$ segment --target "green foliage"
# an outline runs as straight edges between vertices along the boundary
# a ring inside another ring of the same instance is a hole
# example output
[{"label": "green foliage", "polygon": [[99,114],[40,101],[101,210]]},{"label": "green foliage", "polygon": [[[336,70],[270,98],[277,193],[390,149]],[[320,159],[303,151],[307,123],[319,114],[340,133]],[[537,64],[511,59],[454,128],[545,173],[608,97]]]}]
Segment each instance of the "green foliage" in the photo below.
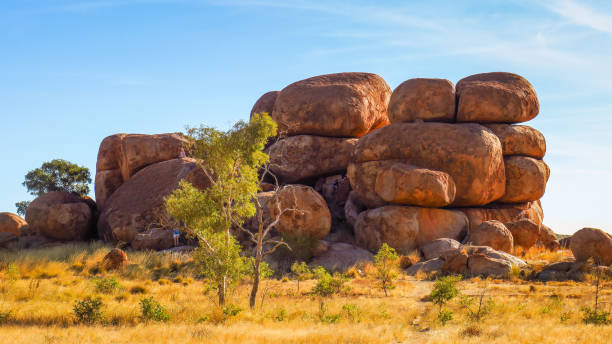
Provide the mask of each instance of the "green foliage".
[{"label": "green foliage", "polygon": [[81,195],[85,195],[89,193],[89,185],[91,182],[90,171],[86,168],[62,159],[55,159],[49,162],[44,162],[41,167],[30,171],[26,175],[23,184],[27,189],[30,194],[37,196],[49,192],[56,191],[73,192]]},{"label": "green foliage", "polygon": [[115,277],[105,277],[107,278],[97,279],[99,278],[94,279],[94,283],[98,292],[105,294],[109,294],[120,288],[121,286],[119,282]]},{"label": "green foliage", "polygon": [[27,207],[30,205],[31,201],[22,201],[14,203],[17,210],[17,214],[22,215],[20,216],[25,216]]},{"label": "green foliage", "polygon": [[282,237],[283,241],[287,243],[287,246],[291,248],[290,251],[286,246],[280,247],[278,251],[280,255],[288,256],[299,261],[305,261],[310,260],[313,256],[313,251],[317,244],[318,246],[318,239],[303,235],[300,234],[282,233]]},{"label": "green foliage", "polygon": [[275,315],[274,315],[273,319],[278,322],[281,322],[287,319],[287,314],[286,309],[283,308],[279,310],[279,312]]},{"label": "green foliage", "polygon": [[297,290],[299,293],[300,287],[300,282],[309,279],[313,277],[313,273],[309,266],[304,262],[303,261],[298,263],[298,261],[294,262],[291,268],[292,273],[295,274],[298,282],[297,285]]},{"label": "green foliage", "polygon": [[7,323],[9,321],[12,314],[11,310],[6,312],[0,311],[0,325],[3,324]]},{"label": "green foliage", "polygon": [[94,298],[89,296],[84,299],[80,301],[77,301],[73,307],[73,312],[76,318],[78,323],[92,324],[100,320],[102,316],[102,310],[103,304],[100,297]]},{"label": "green foliage", "polygon": [[[267,279],[273,276],[274,274],[274,270],[270,267],[268,263],[264,261],[261,261],[259,267],[259,275],[262,280]],[[255,272],[255,258],[253,257],[248,257],[246,258],[245,258],[247,270],[247,274],[251,276],[254,276]]]},{"label": "green foliage", "polygon": [[608,325],[612,324],[612,318],[609,312],[602,310],[592,309],[588,307],[582,307],[583,317],[583,321],[585,324],[604,325]]},{"label": "green foliage", "polygon": [[440,310],[437,316],[438,321],[443,325],[445,325],[447,322],[452,320],[453,318],[453,314],[451,311],[444,309],[440,309]]},{"label": "green foliage", "polygon": [[384,242],[374,258],[375,260],[374,266],[376,269],[376,277],[380,282],[386,297],[387,295],[387,290],[394,288],[393,281],[398,277],[399,257],[396,251],[385,243]]},{"label": "green foliage", "polygon": [[157,301],[152,297],[147,298],[142,298],[140,301],[141,313],[142,317],[146,320],[159,321],[168,321],[170,318],[165,308]]},{"label": "green foliage", "polygon": [[314,269],[314,273],[317,279],[317,283],[313,289],[313,294],[318,295],[322,297],[329,297],[333,295],[338,294],[346,289],[344,285],[346,281],[347,281],[345,277],[337,273],[333,275],[329,274],[323,267],[318,266]]},{"label": "green foliage", "polygon": [[476,298],[467,296],[465,295],[461,295],[460,305],[466,309],[471,320],[478,321],[482,320],[484,317],[490,313],[491,309],[494,305],[493,299],[489,298],[485,298],[487,285],[486,286],[486,282],[477,298],[477,305],[474,306]]},{"label": "green foliage", "polygon": [[198,189],[186,181],[182,181],[179,186],[165,201],[166,208],[173,218],[184,224],[185,230],[189,235],[198,239],[200,246],[195,255],[195,261],[201,267],[203,274],[216,284],[220,305],[224,304],[228,289],[235,285],[241,276],[248,271],[247,264],[240,255],[240,247],[230,232],[230,228],[235,225],[241,225],[245,221],[255,215],[255,206],[252,201],[259,190],[258,169],[268,162],[269,156],[262,151],[268,139],[276,134],[276,124],[269,116],[255,114],[249,123],[238,121],[231,130],[225,132],[206,126],[188,129],[191,155],[201,161],[200,166],[208,177],[211,186],[203,190]]},{"label": "green foliage", "polygon": [[436,280],[430,294],[433,303],[441,306],[448,302],[459,294],[456,284],[461,280],[462,276],[446,276]]},{"label": "green foliage", "polygon": [[223,308],[223,315],[227,318],[237,316],[242,310],[243,309],[232,304],[229,304]]},{"label": "green foliage", "polygon": [[345,314],[347,319],[352,322],[360,322],[362,313],[359,307],[355,304],[344,304],[342,308],[343,313]]},{"label": "green foliage", "polygon": [[326,303],[321,300],[319,304],[319,308],[318,317],[321,322],[325,323],[329,323],[331,324],[336,323],[340,320],[341,314],[329,314],[328,311],[328,307]]}]

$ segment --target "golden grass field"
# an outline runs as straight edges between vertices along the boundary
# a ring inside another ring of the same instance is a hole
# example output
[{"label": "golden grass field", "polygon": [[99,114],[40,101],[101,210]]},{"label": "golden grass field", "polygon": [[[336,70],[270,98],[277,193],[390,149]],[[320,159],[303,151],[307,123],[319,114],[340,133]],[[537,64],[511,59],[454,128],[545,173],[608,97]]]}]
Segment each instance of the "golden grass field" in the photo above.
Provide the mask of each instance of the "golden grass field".
[{"label": "golden grass field", "polygon": [[[97,269],[98,264],[111,247],[95,243],[14,252],[0,251],[0,314],[10,312],[9,316],[0,326],[0,338],[3,343],[337,343],[612,343],[612,325],[587,325],[583,323],[581,307],[594,305],[594,288],[591,282],[532,282],[519,279],[484,281],[478,278],[461,281],[458,285],[463,294],[477,296],[486,283],[486,298],[491,300],[490,312],[480,321],[472,320],[456,299],[444,308],[453,312],[453,319],[444,325],[437,320],[438,307],[427,298],[434,283],[423,276],[413,277],[400,275],[395,287],[387,298],[370,275],[371,267],[365,267],[346,283],[351,289],[343,294],[324,299],[308,294],[316,282],[311,280],[299,283],[301,292],[297,293],[297,281],[286,278],[264,281],[265,299],[261,306],[261,297],[255,310],[248,309],[249,281],[238,286],[231,301],[243,310],[235,316],[225,316],[214,303],[215,292],[206,293],[206,282],[199,279],[189,256],[143,252],[128,252],[130,264],[120,272],[104,272]],[[77,324],[73,312],[74,302],[87,296],[100,296],[104,304],[102,320],[94,325]],[[139,299],[152,296],[166,308],[171,320],[166,322],[145,321],[141,316]],[[553,253],[535,250],[525,253],[525,259],[537,261],[558,259],[570,255],[566,250]],[[99,293],[94,279],[114,277],[121,286],[108,293]],[[604,307],[611,308],[612,285],[609,281],[600,292]]]}]

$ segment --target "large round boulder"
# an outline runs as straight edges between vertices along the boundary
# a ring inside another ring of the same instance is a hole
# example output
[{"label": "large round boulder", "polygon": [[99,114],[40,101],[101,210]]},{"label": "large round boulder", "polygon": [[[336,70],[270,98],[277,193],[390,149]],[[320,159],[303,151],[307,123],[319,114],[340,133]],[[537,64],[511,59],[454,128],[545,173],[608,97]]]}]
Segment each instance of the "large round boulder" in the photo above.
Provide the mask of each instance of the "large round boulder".
[{"label": "large round boulder", "polygon": [[541,225],[529,219],[525,218],[516,221],[510,222],[506,222],[505,225],[512,234],[514,241],[515,246],[520,246],[524,248],[529,248],[535,246],[540,236],[540,229]]},{"label": "large round boulder", "polygon": [[364,168],[364,163],[391,160],[446,173],[452,177],[456,187],[456,194],[452,206],[474,206],[487,204],[499,198],[504,194],[506,182],[501,144],[498,138],[489,129],[477,124],[432,123],[393,123],[362,137],[357,144],[354,151],[354,162],[349,165],[349,178],[359,200],[368,207],[377,206],[386,203],[379,197],[376,203],[366,194],[374,188],[368,185],[359,185],[371,179],[373,174],[378,171],[378,167]]},{"label": "large round boulder", "polygon": [[612,236],[609,234],[599,229],[593,228],[583,228],[572,235],[570,242],[570,248],[577,261],[585,261],[591,258],[598,264],[607,266],[612,264]]},{"label": "large round boulder", "polygon": [[416,78],[405,81],[394,90],[389,101],[388,112],[390,123],[403,122],[412,122],[417,120],[443,122],[454,122],[455,116],[455,88],[451,81],[444,79]]},{"label": "large round boulder", "polygon": [[454,201],[456,189],[454,181],[447,173],[421,168],[417,168],[408,164],[396,163],[387,168],[379,169],[376,177],[375,186],[375,192],[385,201],[390,203],[421,206],[428,207],[443,207],[449,205]]},{"label": "large round boulder", "polygon": [[0,232],[6,232],[11,233],[17,236],[21,235],[22,228],[27,227],[27,222],[22,218],[18,215],[13,213],[7,212],[0,212]]},{"label": "large round boulder", "polygon": [[544,194],[546,188],[546,184],[550,175],[550,169],[544,161],[524,156],[511,156],[505,158],[506,190],[504,195],[497,201],[507,203],[521,203],[539,200]]},{"label": "large round boulder", "polygon": [[468,219],[462,212],[444,209],[401,206],[386,206],[372,209],[360,213],[354,229],[357,244],[375,253],[385,242],[402,254],[407,254],[416,249],[439,238],[449,238],[457,240],[461,240],[468,230]]},{"label": "large round boulder", "polygon": [[391,90],[384,80],[378,75],[369,73],[337,73],[317,76],[296,82],[286,87],[278,93],[271,117],[279,124],[279,133],[286,134],[290,136],[302,134],[341,137],[360,137],[375,129],[388,123],[387,106],[391,94]]},{"label": "large round boulder", "polygon": [[98,221],[98,234],[100,238],[109,241],[119,241],[131,243],[139,233],[144,232],[148,229],[162,225],[160,222],[167,217],[164,204],[164,198],[171,194],[178,186],[179,182],[184,179],[198,188],[203,189],[207,188],[210,183],[204,172],[195,159],[183,158],[164,161],[146,167],[139,171],[117,189],[107,201]]},{"label": "large round boulder", "polygon": [[458,97],[456,122],[504,123],[513,123],[524,122],[534,118],[539,113],[539,102],[534,88],[526,79],[516,74],[499,72],[472,75],[461,80],[456,85],[456,92]]},{"label": "large round boulder", "polygon": [[513,237],[511,232],[500,222],[495,220],[483,221],[478,227],[470,230],[468,238],[465,241],[471,244],[478,246],[488,246],[494,249],[510,253],[513,251]]},{"label": "large round boulder", "polygon": [[270,170],[285,182],[293,182],[308,178],[311,178],[345,171],[349,163],[354,147],[357,143],[358,139],[352,138],[340,138],[305,135],[298,135],[279,140],[270,146],[268,151],[270,158]]},{"label": "large round boulder", "polygon": [[91,198],[71,193],[63,192],[51,192],[42,195],[32,201],[26,210],[26,220],[32,231],[51,239],[60,240],[83,240],[89,238],[94,234],[94,230],[96,215],[96,204]]},{"label": "large round boulder", "polygon": [[267,201],[268,212],[273,219],[281,212],[280,218],[278,223],[275,227],[279,233],[288,234],[294,236],[300,236],[318,239],[322,239],[329,234],[331,227],[331,214],[324,198],[311,187],[303,185],[287,185],[278,190],[278,197],[279,203],[275,202],[275,197]]},{"label": "large round boulder", "polygon": [[188,141],[186,137],[179,133],[170,133],[166,134],[149,135],[139,134],[116,134],[105,138],[100,145],[97,158],[95,187],[96,197],[100,209],[104,208],[105,202],[119,186],[141,169],[149,165],[159,162],[177,158],[181,148],[187,145]]},{"label": "large round boulder", "polygon": [[529,126],[523,125],[495,124],[487,124],[486,127],[493,131],[493,132],[499,138],[502,145],[503,155],[507,156],[514,155],[521,155],[531,157],[537,159],[541,159],[544,157],[546,150],[546,143],[544,135],[537,130]]},{"label": "large round boulder", "polygon": [[271,91],[262,95],[256,102],[252,108],[250,115],[252,118],[254,114],[261,114],[266,113],[271,116],[277,97],[280,92],[278,91]]}]

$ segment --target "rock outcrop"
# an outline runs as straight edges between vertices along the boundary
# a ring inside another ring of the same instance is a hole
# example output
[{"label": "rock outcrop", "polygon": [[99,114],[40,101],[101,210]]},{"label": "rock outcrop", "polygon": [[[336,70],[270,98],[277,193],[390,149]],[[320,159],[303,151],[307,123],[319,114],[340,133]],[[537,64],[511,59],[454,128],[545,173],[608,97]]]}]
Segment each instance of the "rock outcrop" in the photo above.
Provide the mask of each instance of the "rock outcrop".
[{"label": "rock outcrop", "polygon": [[418,120],[426,121],[449,122],[454,122],[455,118],[455,87],[449,80],[441,79],[437,79],[418,78],[408,80],[399,85],[393,92],[389,101],[388,112],[390,122],[410,122]]},{"label": "rock outcrop", "polygon": [[22,218],[18,215],[13,213],[7,212],[0,212],[0,232],[6,232],[14,234],[16,236],[20,236],[22,231],[27,225],[26,220]]},{"label": "rock outcrop", "polygon": [[68,241],[77,240],[83,240],[91,237],[94,235],[97,213],[96,204],[91,198],[71,193],[61,192],[52,192],[43,194],[32,201],[26,210],[26,220],[32,231],[51,239]]},{"label": "rock outcrop", "polygon": [[187,145],[188,141],[186,137],[179,133],[171,133],[169,134],[146,135],[138,134],[117,134],[106,137],[100,145],[97,159],[95,189],[97,203],[100,209],[104,208],[106,201],[121,185],[129,180],[136,172],[149,165],[163,161],[178,158],[180,149]]},{"label": "rock outcrop", "polygon": [[368,251],[350,244],[337,242],[339,243],[330,243],[329,246],[325,252],[319,255],[315,254],[315,258],[310,263],[311,266],[323,266],[328,271],[344,271],[360,263],[365,263],[372,262],[374,258],[373,254]]},{"label": "rock outcrop", "polygon": [[612,236],[609,234],[599,229],[593,228],[583,228],[572,235],[570,242],[570,248],[577,261],[583,262],[591,258],[598,264],[608,266],[612,263]]},{"label": "rock outcrop", "polygon": [[318,76],[296,82],[282,89],[276,99],[272,113],[272,118],[279,124],[279,133],[285,133],[290,136],[302,134],[337,137],[360,137],[375,129],[388,123],[387,106],[391,94],[391,90],[384,80],[376,74],[366,73],[338,73]]},{"label": "rock outcrop", "polygon": [[115,248],[110,251],[105,256],[102,261],[102,267],[106,270],[113,270],[120,269],[127,265],[128,259],[127,254],[122,250],[118,248]]},{"label": "rock outcrop", "polygon": [[510,230],[500,222],[495,220],[483,221],[479,226],[478,226],[470,231],[468,238],[465,241],[471,244],[478,246],[488,246],[496,250],[512,253],[514,245],[513,240],[513,236]]},{"label": "rock outcrop", "polygon": [[375,253],[385,242],[402,254],[407,254],[421,246],[440,238],[451,238],[459,241],[467,233],[468,227],[467,217],[459,211],[442,209],[401,206],[386,206],[361,212],[354,227],[356,240],[359,245]]},{"label": "rock outcrop", "polygon": [[271,91],[262,95],[256,102],[252,108],[250,114],[251,118],[255,114],[261,114],[266,113],[271,116],[277,98],[280,91]]},{"label": "rock outcrop", "polygon": [[[131,243],[135,240],[138,234],[155,228],[160,229],[167,229],[160,221],[167,217],[164,206],[164,198],[177,188],[180,181],[184,179],[200,189],[205,189],[211,184],[202,169],[194,159],[183,158],[168,160],[150,165],[139,171],[117,189],[106,202],[105,206],[100,215],[97,228],[99,237],[109,241],[119,241]],[[140,247],[161,249],[168,248],[168,241],[158,240],[146,240],[150,237],[145,236],[140,238],[136,245]],[[156,248],[157,243],[162,243]],[[146,244],[152,242],[156,244]]]}]

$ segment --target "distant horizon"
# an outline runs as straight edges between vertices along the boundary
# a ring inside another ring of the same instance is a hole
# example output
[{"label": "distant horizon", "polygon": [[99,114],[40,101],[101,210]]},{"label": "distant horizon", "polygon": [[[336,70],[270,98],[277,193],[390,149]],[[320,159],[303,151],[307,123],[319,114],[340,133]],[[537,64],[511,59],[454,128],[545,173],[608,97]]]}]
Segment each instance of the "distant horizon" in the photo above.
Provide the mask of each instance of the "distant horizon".
[{"label": "distant horizon", "polygon": [[612,3],[592,1],[471,1],[459,3],[444,1],[438,4],[405,4],[399,0],[371,6],[366,1],[288,1],[281,3],[266,0],[208,1],[121,0],[83,1],[44,0],[40,1],[10,1],[0,4],[0,43],[5,54],[0,55],[0,112],[4,128],[0,141],[0,212],[16,212],[14,202],[33,199],[22,184],[25,174],[48,160],[63,159],[90,168],[92,197],[98,146],[104,137],[118,133],[152,134],[183,131],[185,126],[211,125],[225,130],[238,120],[248,120],[252,105],[264,92],[279,90],[293,82],[317,75],[353,71],[376,73],[385,79],[392,90],[407,79],[418,77],[445,78],[456,84],[461,78],[478,73],[500,71],[520,74],[532,83],[540,99],[540,115],[526,124],[543,132],[547,142],[546,162],[552,173],[542,200],[544,223],[560,234],[570,234],[586,226],[612,232],[612,216],[606,208],[612,187],[607,181],[612,174],[610,131],[612,127],[612,52],[605,48],[612,44]]}]

